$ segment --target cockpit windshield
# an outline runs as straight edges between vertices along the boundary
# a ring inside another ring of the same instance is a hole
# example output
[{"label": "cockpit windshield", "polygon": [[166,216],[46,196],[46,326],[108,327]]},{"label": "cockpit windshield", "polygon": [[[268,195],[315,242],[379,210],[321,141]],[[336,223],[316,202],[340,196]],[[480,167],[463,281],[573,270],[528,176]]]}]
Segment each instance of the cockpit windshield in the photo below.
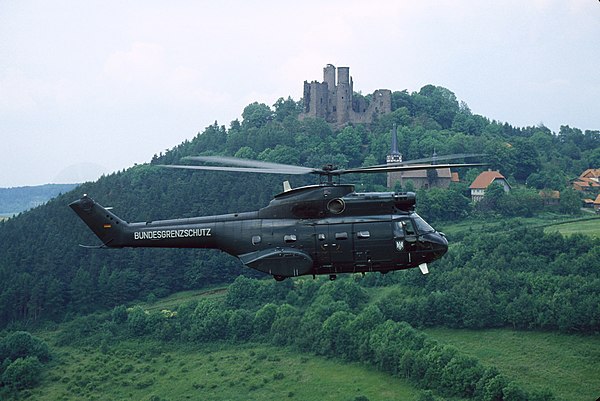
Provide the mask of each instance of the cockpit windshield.
[{"label": "cockpit windshield", "polygon": [[416,227],[419,234],[423,234],[431,232],[435,232],[435,229],[433,228],[424,220],[417,214],[413,212],[412,217]]}]

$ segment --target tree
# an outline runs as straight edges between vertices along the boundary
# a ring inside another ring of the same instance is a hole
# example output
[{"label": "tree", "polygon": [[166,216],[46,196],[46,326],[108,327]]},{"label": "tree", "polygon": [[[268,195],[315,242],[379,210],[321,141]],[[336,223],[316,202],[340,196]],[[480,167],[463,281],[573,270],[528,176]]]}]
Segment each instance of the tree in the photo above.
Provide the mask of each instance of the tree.
[{"label": "tree", "polygon": [[526,392],[514,382],[509,382],[507,386],[503,390],[503,401],[528,401],[528,396]]},{"label": "tree", "polygon": [[560,198],[559,211],[566,214],[575,215],[580,213],[581,204],[581,200],[580,196],[576,191],[571,188],[567,188],[560,192]]},{"label": "tree", "polygon": [[267,335],[270,331],[274,321],[276,317],[278,306],[272,303],[267,303],[256,312],[254,318],[254,325],[255,335],[259,336],[262,335]]},{"label": "tree", "polygon": [[127,324],[128,328],[133,336],[143,336],[149,332],[148,318],[148,314],[143,308],[139,306],[135,306],[129,311],[127,319]]},{"label": "tree", "polygon": [[339,133],[338,133],[333,142],[333,147],[346,157],[348,159],[350,166],[358,166],[362,160],[361,158],[362,144],[362,139],[356,128],[350,127],[346,127]]},{"label": "tree", "polygon": [[261,290],[261,282],[239,275],[229,287],[224,304],[232,308],[247,308],[256,305],[259,301],[257,298]]},{"label": "tree", "polygon": [[91,275],[85,268],[79,268],[76,273],[71,283],[71,296],[73,305],[79,310],[83,312],[88,312],[92,310],[92,305],[94,305],[95,295],[95,286]]},{"label": "tree", "polygon": [[482,200],[477,203],[477,209],[481,211],[488,212],[500,212],[499,207],[502,203],[503,199],[506,195],[502,186],[496,183],[493,183],[486,188],[484,196]]},{"label": "tree", "polygon": [[2,382],[10,388],[17,390],[34,387],[40,380],[40,374],[42,369],[42,365],[36,356],[32,357],[18,358],[9,364],[2,375]]},{"label": "tree", "polygon": [[242,146],[234,155],[234,157],[238,158],[249,159],[255,159],[256,157],[256,153],[253,149],[248,146]]},{"label": "tree", "polygon": [[273,106],[274,110],[275,120],[282,122],[285,118],[290,117],[297,117],[301,110],[301,106],[300,102],[295,102],[289,95],[287,99],[279,98]]},{"label": "tree", "polygon": [[324,353],[327,353],[331,355],[347,357],[350,355],[351,347],[351,332],[348,328],[348,326],[356,316],[351,313],[343,311],[333,313],[323,324],[322,331],[325,346]]},{"label": "tree", "polygon": [[439,86],[427,85],[421,88],[414,102],[420,106],[421,110],[434,118],[440,125],[443,129],[447,129],[451,127],[455,116],[459,111],[459,105],[454,93],[447,89]]},{"label": "tree", "polygon": [[226,146],[227,142],[227,132],[225,126],[219,126],[216,120],[212,125],[206,127],[202,134],[203,140],[203,149],[198,149],[199,153],[204,152],[208,150],[215,152],[220,152],[224,150]]},{"label": "tree", "polygon": [[225,339],[228,337],[227,330],[231,311],[227,310],[223,310],[222,306],[219,302],[209,299],[201,299],[198,303],[191,317],[191,324],[190,331],[191,339],[200,342]]},{"label": "tree", "polygon": [[514,178],[522,183],[533,173],[539,171],[540,165],[539,152],[533,143],[529,140],[519,140],[514,143],[515,150],[515,165],[516,169],[514,173]]},{"label": "tree", "polygon": [[273,113],[271,109],[266,104],[254,102],[244,108],[242,115],[243,120],[242,125],[245,129],[252,128],[260,128],[266,125],[273,117]]},{"label": "tree", "polygon": [[253,332],[253,325],[254,315],[249,311],[245,309],[237,309],[232,311],[229,317],[228,325],[228,329],[227,329],[229,337],[235,341],[246,340],[252,336]]},{"label": "tree", "polygon": [[40,361],[47,362],[51,357],[49,347],[44,341],[24,331],[14,331],[0,341],[0,360],[4,361],[5,359],[14,360],[20,358],[35,357]]},{"label": "tree", "polygon": [[297,165],[300,163],[300,152],[296,149],[289,146],[277,144],[274,149],[270,148],[266,149],[258,155],[258,159],[274,163]]},{"label": "tree", "polygon": [[498,199],[497,204],[497,210],[505,216],[517,216],[530,217],[537,213],[541,209],[543,205],[541,197],[538,192],[535,190],[523,188],[514,188],[508,193]]},{"label": "tree", "polygon": [[292,345],[296,340],[296,336],[298,332],[298,328],[300,325],[300,315],[298,310],[289,304],[283,304],[278,307],[276,316],[271,327],[271,341],[277,345]]}]

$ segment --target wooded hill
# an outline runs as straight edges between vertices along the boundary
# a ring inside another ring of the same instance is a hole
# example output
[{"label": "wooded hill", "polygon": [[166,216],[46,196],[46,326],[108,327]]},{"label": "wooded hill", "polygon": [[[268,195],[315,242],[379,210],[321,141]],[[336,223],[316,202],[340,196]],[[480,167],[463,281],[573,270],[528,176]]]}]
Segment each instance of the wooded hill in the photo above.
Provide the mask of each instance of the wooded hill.
[{"label": "wooded hill", "polygon": [[8,188],[0,188],[0,216],[5,215],[10,216],[43,204],[60,193],[64,193],[73,189],[78,184],[45,184],[45,185]]},{"label": "wooded hill", "polygon": [[[565,126],[557,134],[542,126],[519,128],[474,114],[447,89],[429,85],[416,92],[393,92],[393,111],[370,125],[348,126],[338,131],[318,119],[298,120],[299,104],[291,99],[280,99],[271,107],[256,102],[243,109],[242,121],[235,120],[227,127],[215,123],[193,138],[160,155],[155,155],[150,162],[102,178],[94,183],[87,183],[39,207],[0,224],[0,325],[31,323],[47,319],[62,319],[67,314],[81,314],[122,304],[134,299],[163,296],[177,291],[233,281],[240,274],[262,277],[259,273],[243,268],[236,259],[216,251],[140,249],[94,250],[80,248],[78,244],[97,244],[98,240],[66,205],[86,193],[128,221],[143,221],[255,210],[267,204],[273,195],[281,191],[281,181],[289,178],[293,187],[313,183],[309,178],[222,173],[174,171],[161,168],[157,164],[179,163],[184,156],[217,154],[317,167],[327,163],[348,167],[383,163],[388,152],[392,126],[397,123],[399,145],[405,160],[431,156],[434,150],[440,155],[456,153],[486,153],[491,169],[499,169],[511,182],[523,187],[512,196],[527,196],[533,206],[515,210],[505,204],[523,204],[523,198],[505,198],[502,202],[488,202],[489,210],[478,210],[469,203],[465,188],[478,171],[460,171],[463,182],[447,190],[419,191],[416,209],[433,222],[463,218],[469,214],[535,214],[541,207],[533,195],[543,188],[565,190],[570,180],[587,168],[600,166],[600,131],[583,131]],[[438,295],[440,309],[444,303],[444,291],[453,288],[468,292],[473,283],[480,283],[490,305],[498,298],[508,305],[514,302],[528,303],[528,296],[556,297],[557,291],[564,291],[572,308],[586,307],[583,321],[561,323],[573,310],[552,313],[539,322],[534,315],[506,317],[484,324],[590,331],[598,331],[598,301],[578,302],[600,290],[597,266],[598,242],[587,238],[565,241],[536,231],[532,235],[553,251],[525,249],[516,255],[508,245],[519,241],[520,235],[493,240],[494,247],[505,241],[509,257],[491,264],[488,255],[495,250],[478,241],[464,241],[435,267],[445,272],[442,284],[433,278],[426,291],[400,303],[400,307],[422,306]],[[346,181],[358,183],[357,190],[384,190],[385,174],[347,177]],[[484,309],[470,317],[462,316],[457,325],[478,326],[479,316],[489,317],[490,308]],[[445,324],[453,315],[441,309],[439,317],[421,324]],[[508,292],[497,292],[497,274]],[[461,270],[465,265],[469,265],[467,282]],[[515,277],[514,281],[502,281],[506,274]],[[403,272],[391,276],[404,281]],[[573,257],[581,262],[574,266]],[[472,302],[478,302],[473,291]]]}]

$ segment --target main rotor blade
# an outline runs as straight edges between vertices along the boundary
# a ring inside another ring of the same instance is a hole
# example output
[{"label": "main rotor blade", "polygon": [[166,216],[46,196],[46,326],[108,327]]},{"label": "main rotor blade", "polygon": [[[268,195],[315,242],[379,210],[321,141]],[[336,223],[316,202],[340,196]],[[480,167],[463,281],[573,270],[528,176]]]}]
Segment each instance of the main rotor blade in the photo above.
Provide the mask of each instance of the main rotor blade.
[{"label": "main rotor blade", "polygon": [[314,172],[315,169],[306,167],[261,161],[231,157],[217,156],[190,156],[188,157],[184,157],[183,160],[191,160],[212,163],[255,168],[264,169],[270,169],[284,171],[288,174],[292,174],[288,171],[299,171],[294,174],[306,174]]},{"label": "main rotor blade", "polygon": [[309,171],[302,170],[302,171],[289,169],[291,170],[281,169],[277,170],[266,168],[242,167],[218,166],[207,166],[185,165],[158,165],[165,168],[184,169],[198,170],[221,171],[236,172],[259,173],[274,174],[293,175],[297,175],[313,173],[318,173],[312,169],[308,169]]},{"label": "main rotor blade", "polygon": [[[480,163],[446,164],[408,164],[427,160],[429,162],[432,158],[417,159],[409,161],[390,164],[385,164],[362,167],[350,169],[339,169],[335,170],[328,168],[319,169],[292,165],[237,158],[233,157],[215,156],[190,156],[182,159],[221,164],[229,164],[235,166],[209,166],[187,165],[161,165],[161,167],[170,168],[198,170],[238,172],[275,174],[292,175],[315,174],[327,176],[337,176],[345,174],[358,173],[381,173],[397,171],[408,171],[449,168],[472,167],[484,166],[488,164]],[[452,155],[440,156],[435,160],[444,160],[480,156],[484,156],[479,154],[454,154]]]},{"label": "main rotor blade", "polygon": [[483,163],[464,163],[462,164],[439,164],[431,165],[433,164],[421,165],[393,165],[373,166],[342,170],[336,170],[332,171],[332,175],[338,175],[354,173],[379,173],[383,172],[406,171],[424,170],[467,167],[478,167],[488,165]]}]

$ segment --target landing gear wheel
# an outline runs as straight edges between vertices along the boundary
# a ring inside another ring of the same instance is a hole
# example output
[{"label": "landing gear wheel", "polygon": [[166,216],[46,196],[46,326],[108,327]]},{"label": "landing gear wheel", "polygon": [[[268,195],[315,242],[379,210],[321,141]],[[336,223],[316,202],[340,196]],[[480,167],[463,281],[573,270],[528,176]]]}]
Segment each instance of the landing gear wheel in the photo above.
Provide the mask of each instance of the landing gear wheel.
[{"label": "landing gear wheel", "polygon": [[279,275],[275,275],[273,276],[276,281],[280,282],[286,279],[286,277]]},{"label": "landing gear wheel", "polygon": [[337,276],[335,274],[331,274],[330,276],[329,274],[329,279],[332,281],[336,280]]}]

